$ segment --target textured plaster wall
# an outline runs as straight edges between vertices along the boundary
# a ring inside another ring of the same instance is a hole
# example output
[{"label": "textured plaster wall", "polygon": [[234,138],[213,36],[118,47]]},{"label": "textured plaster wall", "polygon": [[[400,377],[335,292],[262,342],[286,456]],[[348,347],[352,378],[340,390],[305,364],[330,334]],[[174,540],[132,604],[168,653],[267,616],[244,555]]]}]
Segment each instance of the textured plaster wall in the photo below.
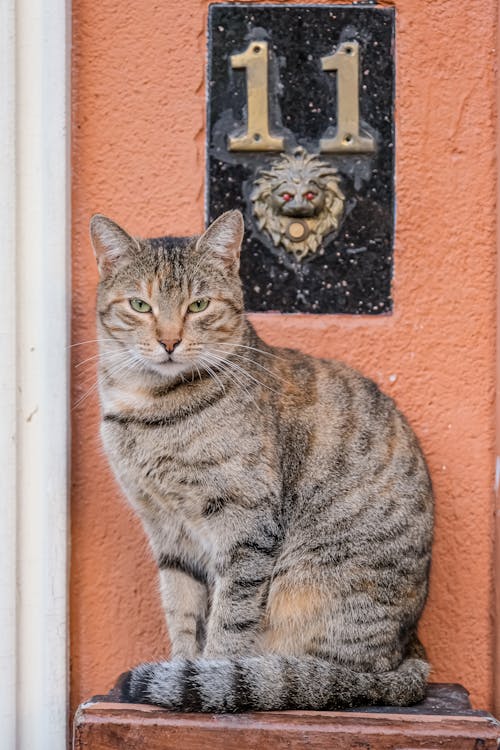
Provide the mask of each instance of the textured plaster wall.
[{"label": "textured plaster wall", "polygon": [[[254,316],[255,325],[270,343],[293,345],[313,354],[342,358],[372,377],[395,398],[416,429],[428,457],[436,491],[437,520],[431,592],[420,630],[433,664],[435,680],[464,682],[478,707],[492,706],[492,565],[494,428],[495,230],[494,89],[496,0],[400,0],[397,5],[397,222],[393,316],[380,318],[284,316],[275,314]],[[93,304],[97,276],[87,237],[88,216],[103,211],[140,235],[195,233],[202,229],[204,176],[204,88],[206,3],[193,0],[154,2],[146,0],[73,0],[73,340],[79,342],[95,338]],[[168,645],[156,588],[155,570],[140,528],[113,481],[98,439],[98,406],[94,390],[73,411],[71,630],[72,704],[108,688],[119,673],[136,662],[167,655]],[[75,405],[95,381],[93,360],[73,369]],[[74,366],[96,352],[93,344],[74,347]]]}]

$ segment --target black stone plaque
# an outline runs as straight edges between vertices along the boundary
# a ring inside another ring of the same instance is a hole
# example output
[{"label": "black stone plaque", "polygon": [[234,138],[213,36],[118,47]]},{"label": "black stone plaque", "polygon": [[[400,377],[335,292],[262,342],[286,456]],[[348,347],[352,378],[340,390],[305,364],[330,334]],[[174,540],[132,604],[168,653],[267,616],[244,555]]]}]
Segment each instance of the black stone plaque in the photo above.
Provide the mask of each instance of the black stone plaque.
[{"label": "black stone plaque", "polygon": [[[394,215],[394,62],[393,57],[394,9],[365,6],[245,5],[214,4],[210,7],[207,124],[207,222],[231,208],[239,208],[245,216],[246,234],[241,263],[247,309],[255,311],[367,314],[387,313],[392,310],[391,289]],[[266,82],[262,83],[262,67],[253,67],[252,54],[267,58]],[[354,94],[358,109],[358,133],[352,130]],[[268,123],[268,133],[251,127],[257,120]],[[250,69],[261,74],[260,84],[250,81]],[[267,102],[267,119],[263,114],[263,101]]]}]

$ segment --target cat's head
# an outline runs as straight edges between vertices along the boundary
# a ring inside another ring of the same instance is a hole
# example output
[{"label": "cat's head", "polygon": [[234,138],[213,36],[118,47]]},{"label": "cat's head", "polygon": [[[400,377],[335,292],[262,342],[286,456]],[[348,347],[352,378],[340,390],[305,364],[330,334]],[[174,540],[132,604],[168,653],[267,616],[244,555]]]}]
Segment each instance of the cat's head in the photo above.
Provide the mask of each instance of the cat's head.
[{"label": "cat's head", "polygon": [[229,353],[232,342],[239,340],[244,324],[243,297],[239,275],[239,257],[244,227],[240,211],[229,211],[218,218],[200,237],[179,239],[172,238],[140,239],[133,237],[111,220],[101,215],[92,216],[90,227],[91,238],[100,273],[97,304],[98,319],[102,335],[109,343],[109,348],[116,348],[146,370],[168,378],[213,367],[217,359]]}]

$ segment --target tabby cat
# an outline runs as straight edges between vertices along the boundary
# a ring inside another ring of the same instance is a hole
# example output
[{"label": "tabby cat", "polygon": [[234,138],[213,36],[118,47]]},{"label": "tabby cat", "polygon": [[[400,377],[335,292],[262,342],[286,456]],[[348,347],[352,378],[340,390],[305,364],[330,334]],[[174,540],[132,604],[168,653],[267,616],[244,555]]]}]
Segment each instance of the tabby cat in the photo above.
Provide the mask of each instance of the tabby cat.
[{"label": "tabby cat", "polygon": [[391,399],[372,382],[341,362],[317,359],[292,349],[271,347],[261,340],[245,315],[238,269],[244,222],[238,210],[224,213],[198,238],[136,239],[101,214],[91,218],[91,235],[100,271],[97,311],[100,351],[99,375],[104,445],[118,480],[145,528],[159,571],[161,594],[172,647],[171,660],[137,666],[120,681],[122,700],[156,704],[175,710],[216,712],[291,709],[335,709],[362,704],[410,705],[423,699],[429,668],[415,630],[426,598],[431,549],[433,502],[429,475],[415,435]]}]

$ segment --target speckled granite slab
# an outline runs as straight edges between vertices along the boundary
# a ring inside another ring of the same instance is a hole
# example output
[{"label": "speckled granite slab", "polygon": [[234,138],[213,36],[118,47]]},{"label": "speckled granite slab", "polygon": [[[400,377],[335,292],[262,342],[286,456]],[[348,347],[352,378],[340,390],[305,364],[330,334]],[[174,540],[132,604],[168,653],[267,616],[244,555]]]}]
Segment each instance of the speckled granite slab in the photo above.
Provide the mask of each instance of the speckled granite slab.
[{"label": "speckled granite slab", "polygon": [[[247,308],[252,311],[370,314],[388,313],[392,310],[391,290],[394,220],[394,8],[367,6],[234,5],[216,4],[210,7],[207,95],[207,222],[230,208],[242,209],[248,231],[241,260]],[[300,261],[280,245],[276,246],[265,232],[259,231],[250,197],[258,173],[279,157],[279,153],[229,151],[228,136],[245,129],[247,110],[246,70],[232,68],[230,56],[243,53],[252,40],[267,41],[269,53],[268,92],[270,129],[284,135],[284,151],[291,154],[298,145],[318,155],[322,137],[335,135],[337,120],[337,73],[322,70],[321,58],[333,54],[340,44],[354,41],[359,44],[359,107],[361,132],[373,137],[376,145],[373,153],[345,154],[319,154],[321,159],[338,170],[345,203],[339,230],[327,236],[317,251]]]}]

